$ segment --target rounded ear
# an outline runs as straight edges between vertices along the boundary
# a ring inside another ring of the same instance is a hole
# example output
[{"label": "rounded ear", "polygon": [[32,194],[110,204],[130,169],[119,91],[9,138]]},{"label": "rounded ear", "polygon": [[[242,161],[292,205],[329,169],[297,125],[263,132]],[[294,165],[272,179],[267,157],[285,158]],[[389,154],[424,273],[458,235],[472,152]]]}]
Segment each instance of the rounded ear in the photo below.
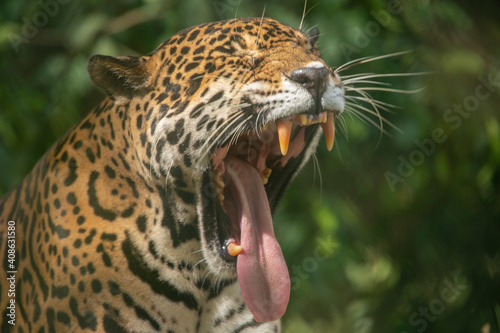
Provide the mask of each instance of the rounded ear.
[{"label": "rounded ear", "polygon": [[90,60],[87,68],[91,79],[94,83],[104,89],[111,96],[115,98],[125,98],[130,99],[135,91],[139,89],[147,89],[151,76],[147,65],[146,58],[142,57],[115,57],[100,55],[95,55]]},{"label": "rounded ear", "polygon": [[308,36],[310,41],[313,45],[318,41],[320,33],[319,29],[317,27],[313,27],[308,33]]}]

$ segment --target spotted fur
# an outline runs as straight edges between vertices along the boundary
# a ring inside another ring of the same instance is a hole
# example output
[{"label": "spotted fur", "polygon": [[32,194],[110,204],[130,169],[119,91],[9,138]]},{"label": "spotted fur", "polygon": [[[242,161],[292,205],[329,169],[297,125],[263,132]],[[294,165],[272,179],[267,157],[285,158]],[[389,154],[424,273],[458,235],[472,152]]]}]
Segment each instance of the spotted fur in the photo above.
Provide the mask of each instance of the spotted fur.
[{"label": "spotted fur", "polygon": [[[324,62],[316,45],[317,31],[308,34],[270,19],[238,19],[205,24],[182,31],[170,38],[149,55],[138,57],[93,56],[88,67],[92,80],[110,95],[51,148],[22,182],[0,200],[0,256],[5,267],[0,271],[1,297],[1,332],[280,332],[280,321],[258,323],[242,298],[233,261],[218,254],[217,225],[211,156],[216,149],[235,141],[246,131],[257,131],[266,124],[287,116],[307,112],[314,113],[321,101],[290,78],[292,71],[309,66],[327,68],[326,89],[338,91],[341,84],[337,76]],[[318,125],[304,129],[304,150],[274,171],[267,186],[278,188],[269,198],[273,211],[286,185],[314,151],[321,130]],[[8,285],[7,278],[7,223],[10,219],[16,222],[16,326],[7,324]],[[272,178],[281,172],[287,174],[286,179]]]}]

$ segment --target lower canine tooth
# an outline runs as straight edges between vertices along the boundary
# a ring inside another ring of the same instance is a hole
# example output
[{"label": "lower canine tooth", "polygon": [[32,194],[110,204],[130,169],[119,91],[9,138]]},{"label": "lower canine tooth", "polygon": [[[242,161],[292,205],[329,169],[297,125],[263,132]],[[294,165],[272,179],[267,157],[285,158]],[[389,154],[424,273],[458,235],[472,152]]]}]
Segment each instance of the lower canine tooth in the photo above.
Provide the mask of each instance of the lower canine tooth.
[{"label": "lower canine tooth", "polygon": [[292,122],[288,120],[281,120],[276,123],[278,133],[280,148],[282,155],[286,155],[288,151],[289,144],[292,127]]},{"label": "lower canine tooth", "polygon": [[327,118],[326,122],[321,124],[325,137],[326,144],[328,151],[331,151],[333,147],[334,143],[335,133],[335,127],[333,115],[327,117]]},{"label": "lower canine tooth", "polygon": [[239,245],[235,243],[229,243],[227,247],[227,250],[230,255],[234,257],[235,256],[236,256],[242,252],[242,247]]}]

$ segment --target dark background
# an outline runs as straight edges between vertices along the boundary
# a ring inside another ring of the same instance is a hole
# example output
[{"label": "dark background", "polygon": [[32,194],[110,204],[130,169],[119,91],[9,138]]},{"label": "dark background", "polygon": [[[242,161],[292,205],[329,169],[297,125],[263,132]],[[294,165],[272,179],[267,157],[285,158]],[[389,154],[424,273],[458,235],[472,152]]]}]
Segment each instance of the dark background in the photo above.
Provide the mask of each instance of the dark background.
[{"label": "dark background", "polygon": [[[412,90],[426,87],[421,93],[409,94],[369,91],[376,99],[399,106],[394,113],[383,112],[384,117],[402,131],[384,127],[391,135],[384,135],[374,126],[361,121],[350,111],[343,116],[347,131],[342,132],[338,122],[335,148],[329,154],[321,142],[317,155],[321,177],[311,161],[289,190],[275,218],[276,234],[284,250],[292,279],[291,303],[284,319],[285,332],[478,332],[499,332],[500,318],[500,171],[500,59],[500,4],[497,0],[465,1],[370,0],[360,1],[311,1],[302,27],[307,30],[317,25],[321,32],[319,44],[326,61],[334,68],[352,59],[407,50],[413,53],[357,66],[341,74],[435,72],[430,75],[382,79],[398,89]],[[145,55],[178,30],[204,22],[233,18],[265,15],[296,27],[300,25],[305,1],[193,0],[100,1],[96,0],[6,1],[0,3],[0,194],[10,189],[23,178],[52,143],[70,128],[104,97],[104,93],[92,84],[86,73],[86,63],[92,54],[125,55]],[[376,125],[378,119],[363,111]]]}]

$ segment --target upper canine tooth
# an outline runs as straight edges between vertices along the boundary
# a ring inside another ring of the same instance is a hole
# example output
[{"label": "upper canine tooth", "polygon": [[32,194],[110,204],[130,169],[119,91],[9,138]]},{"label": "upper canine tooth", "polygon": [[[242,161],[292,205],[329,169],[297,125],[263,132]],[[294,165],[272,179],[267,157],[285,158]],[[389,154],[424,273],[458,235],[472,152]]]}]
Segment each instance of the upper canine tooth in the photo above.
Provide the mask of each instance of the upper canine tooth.
[{"label": "upper canine tooth", "polygon": [[292,127],[292,122],[289,120],[281,120],[276,123],[278,134],[280,148],[282,155],[286,155],[288,151],[289,144]]},{"label": "upper canine tooth", "polygon": [[303,126],[305,126],[307,123],[307,115],[303,114],[299,114],[298,116],[299,116],[300,121]]},{"label": "upper canine tooth", "polygon": [[333,147],[334,143],[335,133],[335,126],[334,122],[333,113],[332,115],[328,115],[327,118],[326,122],[321,124],[325,137],[326,144],[328,151],[331,151]]}]

